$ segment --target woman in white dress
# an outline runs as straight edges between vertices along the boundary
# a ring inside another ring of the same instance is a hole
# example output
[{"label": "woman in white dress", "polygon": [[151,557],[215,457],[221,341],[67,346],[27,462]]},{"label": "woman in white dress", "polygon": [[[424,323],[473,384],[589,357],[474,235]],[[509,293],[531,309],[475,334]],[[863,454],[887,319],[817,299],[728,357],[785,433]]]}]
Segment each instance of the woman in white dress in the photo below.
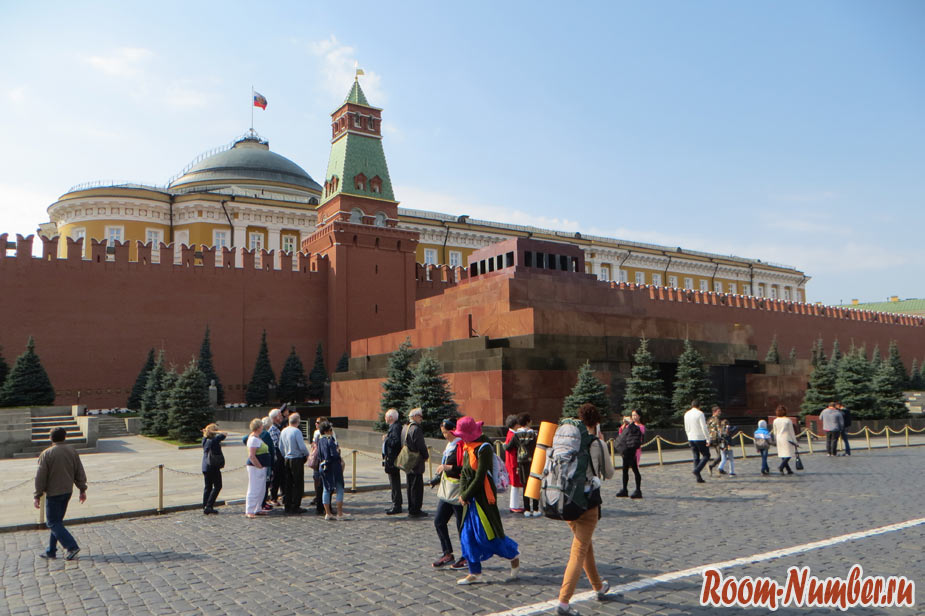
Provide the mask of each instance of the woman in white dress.
[{"label": "woman in white dress", "polygon": [[776,409],[776,418],[772,425],[772,433],[776,443],[778,456],[781,460],[779,470],[781,474],[785,474],[792,475],[794,471],[790,470],[789,461],[795,455],[796,439],[792,421],[787,415],[787,410],[785,406],[779,405]]},{"label": "woman in white dress", "polygon": [[269,449],[267,445],[260,437],[263,431],[263,423],[261,419],[256,418],[251,421],[250,426],[251,431],[247,438],[246,446],[248,450],[248,457],[246,463],[248,478],[248,486],[245,503],[245,515],[250,519],[266,513],[262,509],[262,503],[266,488],[266,479],[267,467],[270,463]]}]

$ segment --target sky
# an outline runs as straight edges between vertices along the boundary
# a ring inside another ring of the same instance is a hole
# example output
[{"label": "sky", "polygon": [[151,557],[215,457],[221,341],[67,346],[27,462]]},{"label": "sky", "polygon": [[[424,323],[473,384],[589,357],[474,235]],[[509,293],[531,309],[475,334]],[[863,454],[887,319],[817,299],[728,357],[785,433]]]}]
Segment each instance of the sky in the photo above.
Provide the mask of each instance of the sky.
[{"label": "sky", "polygon": [[73,185],[101,179],[163,185],[200,153],[231,142],[251,127],[251,87],[269,99],[266,111],[254,109],[254,127],[276,152],[291,159],[322,183],[329,151],[330,113],[342,102],[352,84],[355,62],[367,73],[360,80],[371,104],[383,108],[384,145],[397,200],[405,207],[761,259],[797,267],[809,275],[808,300],[833,303],[925,296],[921,246],[925,217],[925,5],[917,0],[735,2],[729,1],[575,2],[175,2],[0,2],[0,232],[33,234],[52,203]]}]

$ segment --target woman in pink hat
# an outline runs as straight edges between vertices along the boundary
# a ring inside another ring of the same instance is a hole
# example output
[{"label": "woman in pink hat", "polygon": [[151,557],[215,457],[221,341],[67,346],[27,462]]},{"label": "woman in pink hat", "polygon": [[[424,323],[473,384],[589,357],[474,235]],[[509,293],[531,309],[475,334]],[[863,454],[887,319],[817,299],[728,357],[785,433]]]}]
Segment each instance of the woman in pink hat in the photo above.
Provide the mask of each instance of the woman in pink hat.
[{"label": "woman in pink hat", "polygon": [[482,433],[483,422],[477,422],[470,417],[463,417],[458,422],[453,434],[461,439],[463,450],[463,463],[460,478],[460,502],[463,506],[463,523],[460,535],[463,556],[467,560],[469,574],[456,583],[463,585],[481,582],[481,562],[496,554],[511,561],[510,579],[515,579],[519,572],[519,550],[516,542],[505,535],[497,503],[497,493],[492,475],[495,457],[492,445]]}]

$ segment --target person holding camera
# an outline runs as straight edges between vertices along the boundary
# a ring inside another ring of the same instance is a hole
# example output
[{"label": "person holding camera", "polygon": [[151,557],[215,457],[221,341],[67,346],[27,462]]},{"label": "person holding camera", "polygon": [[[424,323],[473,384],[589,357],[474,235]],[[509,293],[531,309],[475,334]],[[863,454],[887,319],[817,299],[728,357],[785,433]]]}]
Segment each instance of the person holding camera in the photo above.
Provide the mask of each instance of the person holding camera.
[{"label": "person holding camera", "polygon": [[[622,472],[623,488],[615,495],[619,497],[629,497],[633,499],[642,499],[641,486],[641,477],[638,466],[645,427],[641,423],[640,413],[634,409],[629,416],[623,417],[623,423],[619,429],[618,446],[621,450],[622,462]],[[628,478],[631,469],[635,479],[636,489],[631,496],[628,492]]]},{"label": "person holding camera", "polygon": [[221,470],[224,466],[225,462],[220,443],[227,437],[227,433],[218,429],[218,424],[211,423],[202,430],[203,435],[202,446],[203,451],[202,470],[204,479],[203,514],[215,514],[219,512],[213,507],[222,488],[222,475]]}]

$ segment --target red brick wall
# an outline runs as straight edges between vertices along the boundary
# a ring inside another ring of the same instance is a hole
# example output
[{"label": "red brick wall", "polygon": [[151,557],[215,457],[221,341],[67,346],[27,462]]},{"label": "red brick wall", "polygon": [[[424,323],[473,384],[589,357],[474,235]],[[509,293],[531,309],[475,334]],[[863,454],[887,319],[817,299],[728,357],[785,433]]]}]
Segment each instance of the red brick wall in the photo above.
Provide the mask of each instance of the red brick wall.
[{"label": "red brick wall", "polygon": [[93,407],[123,406],[150,347],[166,350],[167,359],[182,368],[198,352],[206,325],[210,328],[215,368],[225,388],[227,402],[243,401],[245,384],[250,380],[262,330],[266,329],[272,365],[277,376],[293,344],[309,370],[318,341],[327,343],[327,268],[317,272],[265,271],[196,266],[192,267],[69,260],[44,260],[27,257],[0,258],[0,345],[9,364],[24,349],[28,336],[35,336],[37,350],[57,392],[57,404],[74,404],[80,390],[80,402]]}]

